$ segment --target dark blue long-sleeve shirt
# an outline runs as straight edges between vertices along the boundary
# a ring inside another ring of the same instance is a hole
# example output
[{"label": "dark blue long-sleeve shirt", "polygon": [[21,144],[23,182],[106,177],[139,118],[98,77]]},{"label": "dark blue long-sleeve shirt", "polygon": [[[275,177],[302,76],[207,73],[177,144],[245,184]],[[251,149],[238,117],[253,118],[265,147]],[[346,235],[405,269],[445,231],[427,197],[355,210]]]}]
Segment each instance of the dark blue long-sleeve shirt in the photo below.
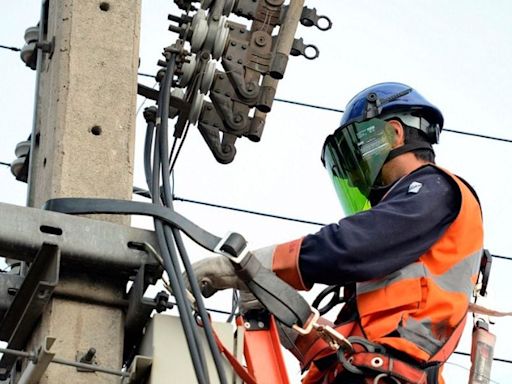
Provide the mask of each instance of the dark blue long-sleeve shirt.
[{"label": "dark blue long-sleeve shirt", "polygon": [[384,277],[388,274],[414,262],[437,241],[457,216],[461,205],[461,193],[453,180],[433,166],[424,166],[411,173],[395,184],[384,198],[371,209],[340,220],[339,223],[325,226],[317,233],[306,236],[302,242],[299,258],[299,267],[304,283],[309,286],[316,282],[331,285],[345,285],[355,282]]}]

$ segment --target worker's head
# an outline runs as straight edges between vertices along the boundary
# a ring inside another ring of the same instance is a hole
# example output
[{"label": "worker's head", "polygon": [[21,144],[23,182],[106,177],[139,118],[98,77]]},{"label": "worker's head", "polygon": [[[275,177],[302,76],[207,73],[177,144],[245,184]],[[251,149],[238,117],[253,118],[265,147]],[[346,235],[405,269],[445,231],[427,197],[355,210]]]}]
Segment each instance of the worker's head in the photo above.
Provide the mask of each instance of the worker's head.
[{"label": "worker's head", "polygon": [[383,166],[390,167],[399,157],[416,159],[426,162],[434,162],[434,152],[431,145],[437,143],[443,124],[443,117],[440,111],[410,86],[398,83],[382,83],[370,87],[357,94],[347,105],[339,128],[325,140],[322,155],[322,160],[332,178],[344,211],[348,215],[370,208],[369,196],[373,187],[381,182],[380,177]]}]

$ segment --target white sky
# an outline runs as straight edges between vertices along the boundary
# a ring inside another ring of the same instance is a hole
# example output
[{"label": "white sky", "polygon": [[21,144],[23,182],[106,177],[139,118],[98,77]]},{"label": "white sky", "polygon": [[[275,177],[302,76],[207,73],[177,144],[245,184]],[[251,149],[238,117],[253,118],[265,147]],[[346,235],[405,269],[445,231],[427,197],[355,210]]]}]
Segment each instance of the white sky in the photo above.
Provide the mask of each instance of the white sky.
[{"label": "white sky", "polygon": [[[298,34],[321,49],[320,58],[313,62],[300,58],[292,58],[285,78],[280,84],[278,97],[342,109],[353,95],[368,85],[384,81],[398,81],[412,85],[444,112],[446,128],[512,139],[506,110],[512,105],[512,78],[509,73],[512,63],[512,28],[510,24],[512,2],[505,0],[487,2],[475,0],[430,1],[382,0],[308,0],[306,4],[333,19],[334,29],[323,33],[301,27]],[[333,190],[319,159],[323,139],[336,128],[341,114],[276,103],[265,128],[262,142],[256,144],[242,138],[237,145],[238,155],[231,165],[217,165],[196,129],[192,130],[179,160],[176,175],[176,196],[327,223],[339,220],[341,213]],[[507,229],[512,212],[508,199],[512,186],[509,174],[511,144],[445,132],[437,149],[439,164],[461,175],[473,185],[479,193],[484,211],[487,248],[497,255],[512,256],[512,243]],[[15,144],[26,139],[31,130],[35,73],[24,66],[16,53],[0,49],[0,138],[0,161],[13,161]],[[233,230],[244,234],[254,248],[293,239],[315,231],[317,227],[177,202],[177,210],[205,228],[218,234]],[[176,39],[168,30],[167,14],[175,9],[170,0],[143,0],[141,43],[141,72],[153,74],[162,48]],[[22,47],[24,30],[38,21],[40,1],[36,0],[18,0],[1,6],[0,44]],[[512,268],[512,262],[494,260],[491,285],[497,309],[510,310],[508,281]],[[7,167],[0,167],[0,202],[24,205],[26,185],[15,181]],[[493,331],[498,337],[495,354],[499,358],[512,359],[511,319],[497,319]],[[455,355],[445,369],[447,383],[467,383],[467,372],[454,364],[469,367],[469,359]],[[143,117],[138,116],[135,185],[144,187],[142,160],[142,141],[145,127]],[[510,382],[512,365],[495,362],[491,379],[501,384]],[[210,299],[209,306],[226,309],[230,306],[227,295]],[[208,255],[191,244],[190,252],[194,260]],[[462,351],[469,351],[470,337],[468,332],[458,347]],[[297,367],[290,362],[291,377],[297,379]],[[140,78],[141,82],[153,87],[152,79]],[[147,226],[148,222],[137,220],[136,225]]]}]

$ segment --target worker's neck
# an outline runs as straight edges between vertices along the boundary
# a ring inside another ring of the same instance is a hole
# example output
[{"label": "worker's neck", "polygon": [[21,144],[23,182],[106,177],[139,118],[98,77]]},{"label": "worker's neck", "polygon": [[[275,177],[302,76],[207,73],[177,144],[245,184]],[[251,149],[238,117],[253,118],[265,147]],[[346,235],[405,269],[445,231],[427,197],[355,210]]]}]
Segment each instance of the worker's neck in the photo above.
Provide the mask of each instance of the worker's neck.
[{"label": "worker's neck", "polygon": [[424,165],[429,164],[429,162],[423,160],[417,159],[413,152],[408,152],[394,158],[385,164],[382,169],[382,180],[385,185],[388,185],[393,183],[399,179],[405,176]]}]

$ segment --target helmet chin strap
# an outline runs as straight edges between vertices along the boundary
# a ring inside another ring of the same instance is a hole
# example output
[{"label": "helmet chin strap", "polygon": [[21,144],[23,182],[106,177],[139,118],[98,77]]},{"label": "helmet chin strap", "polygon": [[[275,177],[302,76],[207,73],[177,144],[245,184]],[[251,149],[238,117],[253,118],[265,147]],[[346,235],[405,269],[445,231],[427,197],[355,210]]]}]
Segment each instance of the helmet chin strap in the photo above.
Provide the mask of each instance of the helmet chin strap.
[{"label": "helmet chin strap", "polygon": [[[420,149],[423,149],[433,151],[432,145],[422,140],[409,140],[407,143],[400,147],[391,150],[386,159],[384,163],[385,164],[391,160],[405,153]],[[369,197],[370,202],[372,206],[375,206],[383,197],[395,183],[396,181],[390,184],[382,185],[381,180],[381,172],[379,174],[370,190]]]},{"label": "helmet chin strap", "polygon": [[402,146],[391,150],[386,159],[384,163],[385,164],[391,160],[405,153],[420,149],[423,149],[433,151],[432,145],[424,141],[420,140],[410,140]]}]

